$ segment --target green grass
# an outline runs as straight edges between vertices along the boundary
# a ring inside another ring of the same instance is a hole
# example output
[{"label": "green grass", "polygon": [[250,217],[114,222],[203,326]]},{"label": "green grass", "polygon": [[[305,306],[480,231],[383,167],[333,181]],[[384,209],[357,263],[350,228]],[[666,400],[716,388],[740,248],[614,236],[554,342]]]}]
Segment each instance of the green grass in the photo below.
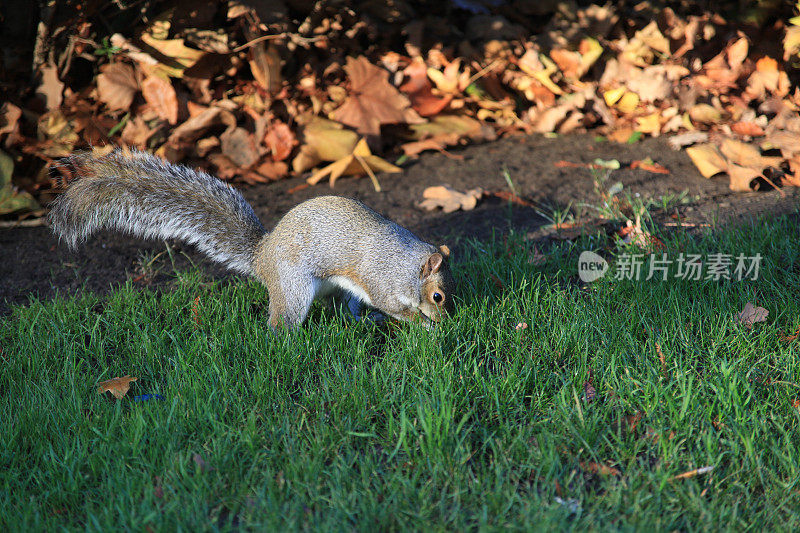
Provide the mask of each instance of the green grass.
[{"label": "green grass", "polygon": [[[800,411],[792,403],[800,394],[800,340],[787,343],[778,338],[800,324],[800,252],[795,221],[778,219],[697,239],[678,233],[664,238],[672,259],[680,252],[763,254],[762,275],[758,281],[601,281],[584,288],[576,283],[577,253],[586,248],[610,250],[602,237],[557,246],[543,267],[529,264],[520,239],[508,254],[505,245],[470,244],[454,265],[463,291],[457,316],[430,332],[410,323],[387,327],[349,322],[343,314],[318,305],[302,329],[273,338],[268,334],[265,291],[255,283],[210,284],[197,272],[178,275],[173,290],[156,293],[129,285],[104,298],[91,295],[21,306],[0,322],[0,530],[276,530],[314,528],[338,530],[463,529],[795,529],[800,527]],[[125,373],[140,377],[122,402],[97,395],[96,383]],[[748,300],[769,309],[768,320],[748,330],[734,319]],[[709,465],[714,471],[687,479],[671,480],[678,474]],[[163,394],[164,401],[133,402],[134,395]],[[614,467],[620,474],[593,472],[592,463]],[[596,391],[592,401],[585,396],[590,383]]]}]

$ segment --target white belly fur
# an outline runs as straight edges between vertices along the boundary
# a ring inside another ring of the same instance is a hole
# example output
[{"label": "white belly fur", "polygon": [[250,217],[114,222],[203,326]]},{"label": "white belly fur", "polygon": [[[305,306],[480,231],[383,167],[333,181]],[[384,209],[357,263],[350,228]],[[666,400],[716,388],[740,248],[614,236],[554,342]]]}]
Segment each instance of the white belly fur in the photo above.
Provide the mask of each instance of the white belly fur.
[{"label": "white belly fur", "polygon": [[327,296],[333,293],[337,288],[345,291],[365,304],[372,305],[371,300],[366,292],[358,285],[348,278],[341,276],[334,276],[324,279],[315,279],[315,298]]}]

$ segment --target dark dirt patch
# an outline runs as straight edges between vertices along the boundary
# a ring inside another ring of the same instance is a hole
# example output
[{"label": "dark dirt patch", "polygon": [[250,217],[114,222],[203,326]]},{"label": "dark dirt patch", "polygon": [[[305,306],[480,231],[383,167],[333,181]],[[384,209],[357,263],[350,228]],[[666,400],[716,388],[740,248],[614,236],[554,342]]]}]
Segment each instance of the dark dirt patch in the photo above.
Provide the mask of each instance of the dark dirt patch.
[{"label": "dark dirt patch", "polygon": [[[669,176],[624,168],[613,172],[609,182],[621,181],[629,194],[652,199],[687,192],[689,203],[674,207],[688,223],[738,223],[759,214],[794,212],[799,202],[797,189],[786,189],[784,198],[779,191],[731,193],[725,177],[709,180],[701,177],[685,153],[671,150],[664,139],[651,139],[630,146],[594,141],[592,135],[573,135],[564,137],[518,136],[445,154],[425,154],[402,174],[379,176],[384,192],[375,193],[368,179],[341,179],[333,191],[325,184],[290,193],[303,179],[296,178],[242,191],[269,228],[294,205],[314,196],[333,194],[355,197],[431,242],[446,242],[456,248],[462,237],[490,238],[494,232],[518,231],[543,236],[541,227],[550,223],[532,208],[509,204],[497,198],[485,198],[474,211],[449,214],[422,211],[415,207],[427,185],[448,184],[461,191],[478,186],[490,191],[509,191],[502,169],[507,169],[519,194],[540,204],[545,214],[554,207],[571,204],[580,211],[579,203],[599,204],[591,171],[585,168],[557,168],[556,162],[590,163],[596,158],[617,159],[625,168],[631,161],[650,157],[670,170]],[[47,227],[0,229],[0,314],[8,313],[10,303],[25,303],[30,296],[51,297],[57,292],[74,293],[79,290],[102,292],[131,278],[144,286],[164,287],[170,282],[173,268],[185,269],[195,262],[213,277],[229,277],[223,268],[208,261],[186,245],[177,244],[171,257],[163,253],[148,270],[141,265],[165,250],[164,245],[112,234],[100,234],[74,252],[57,242]],[[149,271],[153,279],[141,276]]]}]

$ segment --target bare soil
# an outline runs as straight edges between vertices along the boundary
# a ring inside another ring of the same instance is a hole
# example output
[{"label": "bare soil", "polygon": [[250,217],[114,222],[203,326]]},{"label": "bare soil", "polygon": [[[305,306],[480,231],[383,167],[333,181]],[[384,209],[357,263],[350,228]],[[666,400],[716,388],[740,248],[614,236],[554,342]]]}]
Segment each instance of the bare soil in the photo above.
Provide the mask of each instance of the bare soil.
[{"label": "bare soil", "polygon": [[[290,192],[304,181],[296,178],[242,190],[268,228],[293,206],[313,196],[333,194],[355,197],[432,243],[445,242],[457,251],[464,238],[489,239],[512,230],[545,240],[552,232],[545,228],[552,222],[541,215],[571,204],[572,210],[590,215],[592,210],[581,204],[598,205],[602,201],[595,190],[592,172],[587,168],[563,168],[556,162],[591,163],[595,158],[619,160],[623,168],[612,173],[609,184],[621,180],[627,193],[647,200],[683,194],[688,202],[670,208],[670,213],[661,213],[664,221],[677,214],[687,224],[740,224],[757,215],[795,212],[799,195],[794,188],[747,193],[731,193],[726,176],[704,180],[684,151],[673,151],[662,137],[630,145],[595,141],[589,134],[549,138],[538,136],[516,136],[443,154],[428,152],[398,175],[378,175],[383,191],[375,192],[368,178],[342,178],[333,190],[325,184]],[[176,243],[171,257],[163,253],[148,267],[142,267],[165,250],[164,244],[102,232],[74,252],[57,242],[47,227],[0,229],[0,314],[8,314],[11,304],[26,303],[30,297],[50,298],[57,294],[72,294],[83,290],[103,293],[129,279],[143,286],[168,288],[172,271],[198,264],[212,277],[230,277],[223,268],[207,260],[188,246]],[[538,209],[522,206],[491,196],[484,198],[474,211],[447,214],[423,211],[416,207],[426,186],[445,184],[462,191],[479,186],[488,191],[510,191],[502,172],[506,168],[518,195],[537,203]],[[626,167],[633,161],[649,157],[670,170],[669,176]]]}]

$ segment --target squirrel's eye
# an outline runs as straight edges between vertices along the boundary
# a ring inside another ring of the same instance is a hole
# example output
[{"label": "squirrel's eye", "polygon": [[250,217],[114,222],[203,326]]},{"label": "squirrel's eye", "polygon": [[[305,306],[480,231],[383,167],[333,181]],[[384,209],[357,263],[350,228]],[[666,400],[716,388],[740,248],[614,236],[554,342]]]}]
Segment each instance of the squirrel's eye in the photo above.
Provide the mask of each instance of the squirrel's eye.
[{"label": "squirrel's eye", "polygon": [[435,292],[432,296],[434,302],[439,303],[443,300],[443,296],[439,292]]}]

